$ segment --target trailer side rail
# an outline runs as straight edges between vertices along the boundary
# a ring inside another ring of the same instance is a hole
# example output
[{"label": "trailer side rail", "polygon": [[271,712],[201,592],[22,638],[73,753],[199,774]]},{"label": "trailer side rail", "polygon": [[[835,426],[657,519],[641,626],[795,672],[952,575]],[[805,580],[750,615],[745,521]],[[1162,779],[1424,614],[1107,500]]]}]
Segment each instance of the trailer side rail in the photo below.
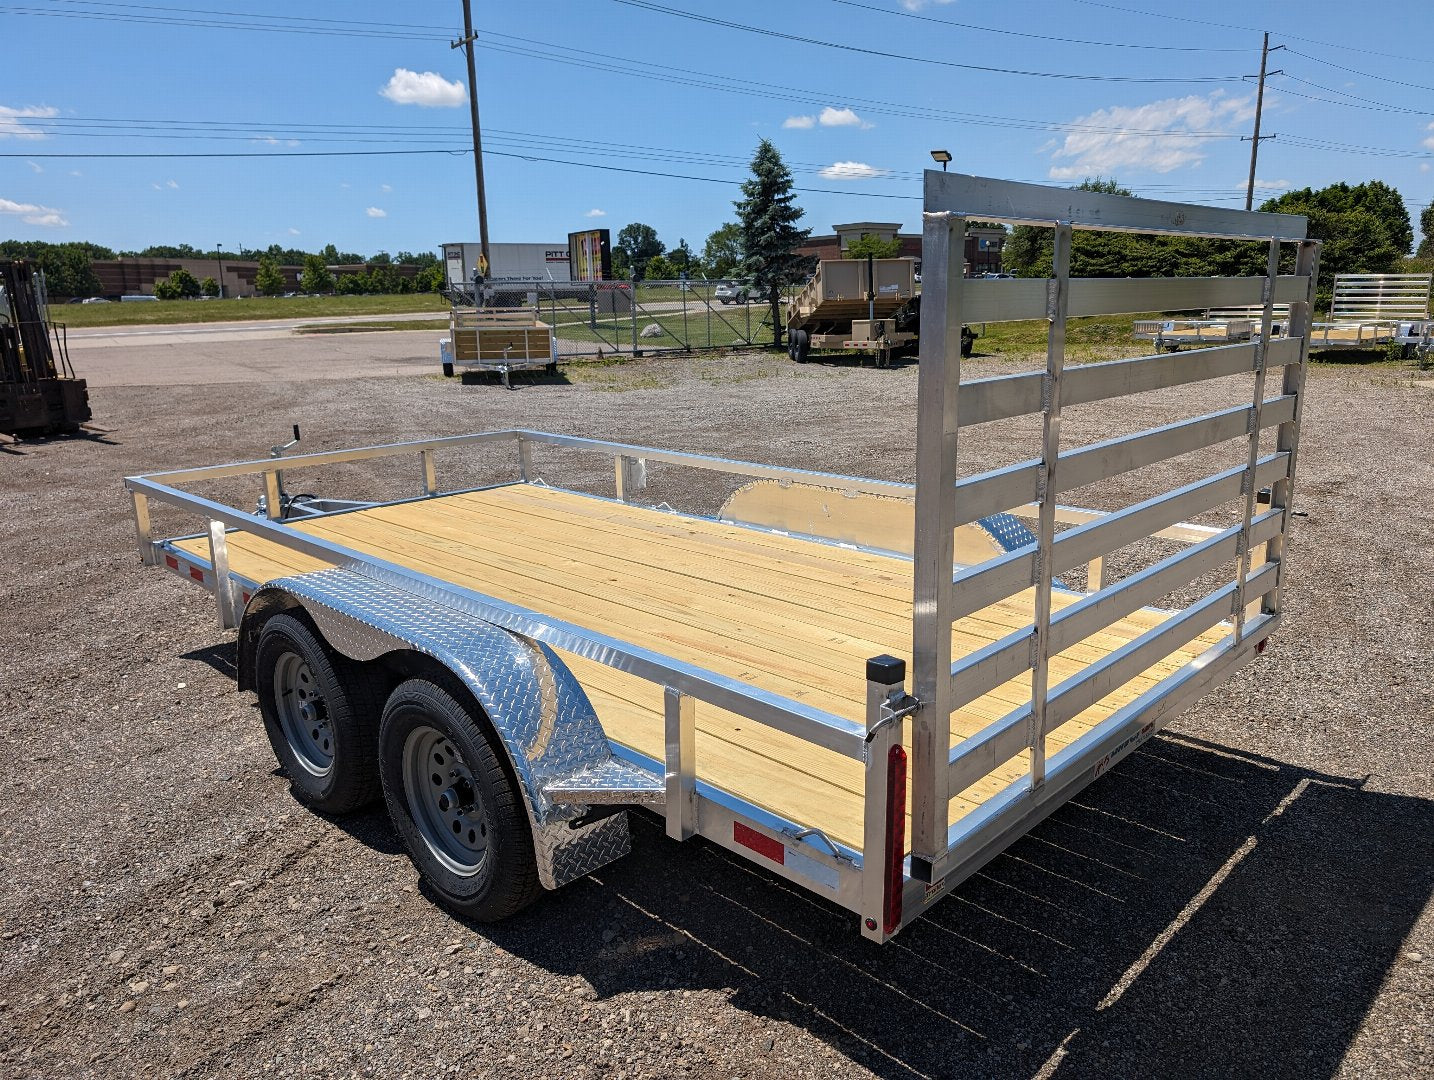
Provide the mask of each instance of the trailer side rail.
[{"label": "trailer side rail", "polygon": [[[1286,537],[1319,246],[1306,238],[1304,218],[1168,204],[927,171],[923,252],[924,294],[918,417],[913,664],[913,692],[920,703],[913,730],[911,877],[929,892],[972,872],[972,853],[1035,822],[1067,796],[1071,775],[1103,768],[1154,730],[1153,723],[1134,724],[1162,701],[1201,691],[1247,659],[1280,622]],[[1079,279],[1069,274],[1074,233],[1086,229],[1263,241],[1268,251],[1265,274],[1251,278]],[[1254,339],[1174,354],[1067,367],[1065,336],[1068,319],[1081,315],[1259,305]],[[1236,374],[1253,377],[1250,402],[1072,449],[1062,449],[1062,408]],[[1249,444],[1244,463],[1210,473],[1115,511],[1057,529],[1063,492],[1242,438]],[[1054,233],[1054,275],[1048,280],[966,281],[959,270],[967,219],[1043,225]],[[958,333],[962,323],[1044,317],[1049,323],[1046,370],[961,384]],[[1066,748],[1047,747],[1050,732],[1164,655],[1223,624],[1230,632],[1199,662],[1172,674],[1139,698],[1115,727],[1117,748],[1100,728]],[[1190,546],[1120,581],[1098,572],[1081,602],[1054,613],[1050,599],[1054,578],[1224,505],[1237,509],[1238,525],[1185,532]],[[1232,566],[1228,580],[1145,634],[1060,682],[1050,676],[1052,655],[1223,566]],[[1029,413],[1041,416],[1040,454],[1028,461],[962,478],[956,469],[961,429]],[[1034,518],[1035,542],[952,574],[951,531],[962,523],[1019,507]],[[1029,591],[1031,622],[1023,629],[953,663],[950,628],[960,618]],[[1025,676],[1031,699],[953,746],[950,715],[996,686]],[[1001,763],[1024,756],[1025,776],[979,810],[951,821],[949,802]],[[1287,336],[1271,339],[1277,305],[1289,305]],[[1295,247],[1295,274],[1279,273],[1284,245]],[[1047,785],[1058,763],[1061,784]],[[1270,488],[1268,509],[1256,497]]]}]

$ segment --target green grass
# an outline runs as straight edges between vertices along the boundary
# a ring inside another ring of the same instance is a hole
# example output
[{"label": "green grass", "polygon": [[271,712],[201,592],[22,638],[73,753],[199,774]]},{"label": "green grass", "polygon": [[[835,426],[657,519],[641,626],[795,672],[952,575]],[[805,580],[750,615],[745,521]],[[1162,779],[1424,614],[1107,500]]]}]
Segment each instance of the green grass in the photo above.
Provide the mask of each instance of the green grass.
[{"label": "green grass", "polygon": [[382,321],[322,324],[295,327],[294,333],[304,335],[316,335],[398,331],[448,331],[449,323],[447,319],[417,320],[387,322]]},{"label": "green grass", "polygon": [[52,315],[57,322],[71,328],[218,322],[362,315],[380,315],[447,310],[448,302],[436,294],[410,294],[404,295],[351,296],[237,299],[201,301],[162,301],[97,304],[68,304],[52,307]]}]

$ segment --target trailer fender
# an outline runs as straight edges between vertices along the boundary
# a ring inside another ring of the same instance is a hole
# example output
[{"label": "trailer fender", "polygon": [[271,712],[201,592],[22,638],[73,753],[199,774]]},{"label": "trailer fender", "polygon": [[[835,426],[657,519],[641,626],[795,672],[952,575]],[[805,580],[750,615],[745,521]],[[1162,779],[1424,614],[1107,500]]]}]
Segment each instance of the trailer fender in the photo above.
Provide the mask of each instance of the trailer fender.
[{"label": "trailer fender", "polygon": [[557,888],[629,852],[630,842],[626,813],[618,812],[581,825],[578,821],[588,810],[585,805],[553,802],[544,788],[615,766],[606,737],[588,697],[572,673],[548,646],[396,587],[344,569],[327,569],[269,582],[251,597],[240,628],[240,686],[246,690],[259,628],[273,614],[298,608],[307,613],[331,648],[356,661],[373,661],[396,653],[417,652],[440,663],[466,686],[483,710],[503,744],[528,811],[541,883],[548,889]]}]

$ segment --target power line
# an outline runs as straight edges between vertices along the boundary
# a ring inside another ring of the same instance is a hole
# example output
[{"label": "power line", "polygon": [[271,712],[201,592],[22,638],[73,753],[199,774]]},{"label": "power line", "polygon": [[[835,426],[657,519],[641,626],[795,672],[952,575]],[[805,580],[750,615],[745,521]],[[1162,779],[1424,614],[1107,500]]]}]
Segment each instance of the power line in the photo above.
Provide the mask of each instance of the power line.
[{"label": "power line", "polygon": [[52,10],[4,4],[0,11],[16,15],[130,23],[147,26],[170,26],[188,28],[243,30],[256,32],[354,38],[378,38],[395,40],[437,41],[436,35],[314,26],[267,26],[252,22],[236,21],[208,18],[181,18],[173,16],[153,16],[92,9],[66,10]]},{"label": "power line", "polygon": [[1158,45],[1143,43],[1099,41],[1033,33],[971,24],[922,14],[912,11],[900,11],[851,0],[830,0],[835,3],[891,16],[897,16],[919,21],[956,28],[1029,39],[1058,42],[1063,44],[1173,52],[1218,53],[1245,53],[1249,50],[1234,47],[1222,48]]},{"label": "power line", "polygon": [[[1226,22],[1219,22],[1125,7],[1097,0],[1075,0],[1075,2],[1129,14],[1213,27],[1227,32],[1232,29],[1261,34],[1264,28],[1234,25]],[[1282,38],[1340,50],[1376,55],[1388,60],[1393,60],[1426,63],[1434,63],[1434,58],[1427,56],[1399,56],[1390,54],[1382,50],[1360,48],[1341,43],[1334,43],[1287,33],[1280,33]]]},{"label": "power line", "polygon": [[1155,83],[1224,83],[1241,81],[1242,76],[1144,77],[1050,72],[976,65],[898,53],[817,39],[723,19],[694,12],[676,10],[643,0],[612,0],[612,2],[637,9],[781,40],[890,59],[986,73],[1082,81],[1150,84]]},{"label": "power line", "polygon": [[1282,92],[1316,101],[1353,108],[1360,108],[1366,110],[1424,116],[1434,115],[1434,112],[1410,108],[1354,95],[1282,72],[1282,76],[1295,82],[1349,99],[1348,101],[1324,99],[1302,94],[1282,88]]},{"label": "power line", "polygon": [[1289,53],[1324,65],[1334,69],[1391,84],[1426,91],[1434,92],[1434,86],[1419,84],[1391,78],[1351,68],[1298,51],[1292,48],[1286,47]]}]

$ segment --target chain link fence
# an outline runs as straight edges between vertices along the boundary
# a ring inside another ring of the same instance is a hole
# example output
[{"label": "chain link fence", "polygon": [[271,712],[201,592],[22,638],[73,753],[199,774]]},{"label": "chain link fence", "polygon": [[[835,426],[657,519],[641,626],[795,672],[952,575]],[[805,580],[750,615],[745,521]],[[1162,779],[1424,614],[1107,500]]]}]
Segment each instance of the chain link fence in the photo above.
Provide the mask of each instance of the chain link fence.
[{"label": "chain link fence", "polygon": [[[538,319],[554,328],[559,357],[629,355],[737,349],[770,345],[773,339],[771,305],[754,290],[726,287],[722,281],[559,282],[543,280],[505,280],[482,286],[483,307],[534,310]],[[457,288],[450,292],[450,300],[458,307],[474,307],[474,290]],[[793,290],[784,290],[781,303],[783,310]]]}]

